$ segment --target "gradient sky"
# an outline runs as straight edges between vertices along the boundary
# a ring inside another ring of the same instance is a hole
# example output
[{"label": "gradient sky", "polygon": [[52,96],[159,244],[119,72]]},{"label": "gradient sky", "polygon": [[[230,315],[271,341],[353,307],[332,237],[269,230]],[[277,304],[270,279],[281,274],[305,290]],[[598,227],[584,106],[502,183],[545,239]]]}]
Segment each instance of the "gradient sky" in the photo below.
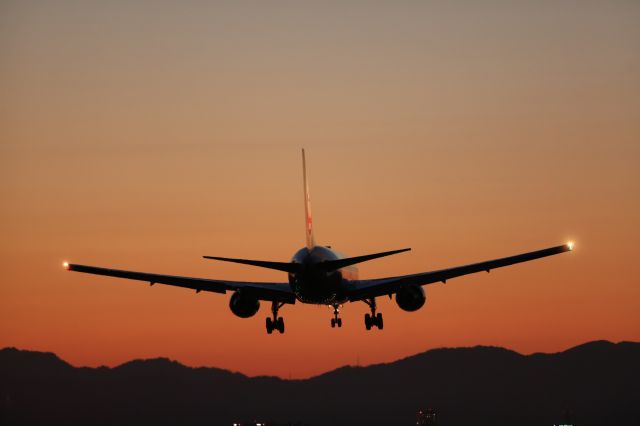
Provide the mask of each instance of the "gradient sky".
[{"label": "gradient sky", "polygon": [[[440,346],[501,345],[523,352],[556,351],[593,339],[640,340],[640,280],[636,266],[640,228],[640,1],[485,1],[432,2],[424,1],[214,2],[186,1],[2,1],[0,10],[0,345],[55,352],[77,366],[117,365],[133,358],[167,356],[192,366],[216,366],[246,373],[306,377],[346,364],[386,362]],[[387,298],[378,299],[386,330],[365,332],[362,317],[368,308],[361,302],[343,307],[343,329],[330,329],[331,308],[297,304],[282,309],[288,332],[269,336],[263,328],[268,304],[252,319],[238,319],[228,310],[228,296],[65,272],[61,261],[171,274],[242,280],[285,280],[280,272],[202,260],[202,254],[286,261],[304,242],[300,148],[307,148],[316,239],[352,256],[410,246],[414,251],[360,265],[361,278],[418,272],[504,256],[575,240],[575,252],[426,287],[427,305],[416,313],[405,313]]]}]

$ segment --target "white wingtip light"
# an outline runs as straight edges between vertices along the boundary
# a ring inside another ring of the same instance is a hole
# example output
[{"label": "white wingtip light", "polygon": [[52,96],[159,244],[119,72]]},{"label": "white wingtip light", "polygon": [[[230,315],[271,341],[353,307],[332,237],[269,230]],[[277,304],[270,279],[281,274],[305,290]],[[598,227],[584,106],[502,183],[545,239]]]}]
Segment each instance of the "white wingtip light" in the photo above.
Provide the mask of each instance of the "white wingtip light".
[{"label": "white wingtip light", "polygon": [[64,263],[63,261],[63,265],[64,269],[69,270],[69,263],[65,261]]},{"label": "white wingtip light", "polygon": [[570,241],[567,244],[568,247],[570,251],[572,251],[574,247],[574,242]]}]

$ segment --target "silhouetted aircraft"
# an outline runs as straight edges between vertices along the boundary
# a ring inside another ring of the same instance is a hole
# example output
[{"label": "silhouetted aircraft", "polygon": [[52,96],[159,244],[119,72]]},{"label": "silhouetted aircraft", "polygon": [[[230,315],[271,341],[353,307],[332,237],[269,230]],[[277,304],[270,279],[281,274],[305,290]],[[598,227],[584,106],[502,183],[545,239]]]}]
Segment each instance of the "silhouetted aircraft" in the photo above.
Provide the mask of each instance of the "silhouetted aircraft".
[{"label": "silhouetted aircraft", "polygon": [[230,309],[237,316],[243,318],[252,317],[258,312],[261,300],[271,302],[272,317],[266,317],[266,329],[269,334],[276,330],[283,334],[285,329],[283,318],[278,315],[280,309],[286,304],[293,304],[297,301],[310,304],[320,304],[332,306],[334,310],[331,327],[342,327],[339,309],[346,302],[362,301],[369,306],[371,312],[363,316],[367,331],[374,327],[383,330],[383,315],[376,311],[376,297],[394,295],[398,306],[405,311],[417,311],[426,301],[423,285],[441,282],[464,275],[493,269],[562,253],[574,249],[572,243],[488,261],[439,270],[408,275],[364,280],[359,280],[355,264],[407,251],[409,248],[353,257],[345,257],[328,246],[320,246],[315,243],[306,170],[305,152],[303,148],[302,155],[306,234],[306,246],[296,252],[290,262],[281,262],[228,258],[212,256],[202,256],[207,259],[244,264],[282,271],[288,273],[288,282],[277,283],[267,282],[245,282],[186,277],[120,270],[63,262],[66,270],[150,282],[151,285],[163,284],[192,289],[197,292],[206,291],[224,294],[228,291],[233,291],[230,301]]}]

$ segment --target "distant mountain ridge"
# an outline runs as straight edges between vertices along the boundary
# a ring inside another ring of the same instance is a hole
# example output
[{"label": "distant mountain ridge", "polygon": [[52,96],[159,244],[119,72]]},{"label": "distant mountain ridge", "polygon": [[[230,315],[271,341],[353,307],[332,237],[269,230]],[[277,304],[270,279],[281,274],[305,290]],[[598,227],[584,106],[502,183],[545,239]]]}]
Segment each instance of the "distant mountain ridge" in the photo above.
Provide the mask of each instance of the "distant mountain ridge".
[{"label": "distant mountain ridge", "polygon": [[593,341],[558,353],[522,355],[504,348],[483,346],[435,349],[389,363],[360,367],[347,366],[304,380],[286,380],[275,377],[251,377],[221,369],[204,367],[188,367],[166,358],[131,361],[115,367],[73,367],[53,354],[7,348],[0,350],[0,424],[5,425],[59,424],[72,425],[142,425],[230,425],[235,421],[259,419],[281,422],[296,421],[311,425],[414,425],[417,408],[433,407],[437,410],[441,425],[550,425],[560,423],[563,410],[571,410],[575,425],[640,425],[640,343]]}]

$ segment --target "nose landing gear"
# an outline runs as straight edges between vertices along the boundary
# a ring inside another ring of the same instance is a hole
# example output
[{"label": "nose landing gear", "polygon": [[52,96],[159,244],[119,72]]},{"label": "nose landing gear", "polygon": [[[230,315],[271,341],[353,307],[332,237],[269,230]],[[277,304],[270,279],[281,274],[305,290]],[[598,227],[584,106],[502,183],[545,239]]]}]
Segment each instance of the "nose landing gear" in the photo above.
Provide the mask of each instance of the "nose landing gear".
[{"label": "nose landing gear", "polygon": [[276,330],[283,334],[285,330],[284,321],[282,317],[278,317],[278,312],[280,308],[285,304],[281,302],[272,302],[272,306],[271,311],[272,309],[273,318],[269,317],[266,318],[266,329],[268,334],[272,334],[273,330]]},{"label": "nose landing gear", "polygon": [[334,311],[334,318],[331,319],[331,327],[333,328],[337,327],[341,328],[342,324],[342,320],[339,316],[339,307],[338,303],[333,305]]},{"label": "nose landing gear", "polygon": [[370,299],[365,299],[364,302],[369,306],[371,310],[371,314],[365,314],[364,319],[366,330],[370,330],[372,327],[376,327],[380,330],[382,330],[384,326],[382,314],[380,313],[376,313],[376,302],[374,297]]}]

